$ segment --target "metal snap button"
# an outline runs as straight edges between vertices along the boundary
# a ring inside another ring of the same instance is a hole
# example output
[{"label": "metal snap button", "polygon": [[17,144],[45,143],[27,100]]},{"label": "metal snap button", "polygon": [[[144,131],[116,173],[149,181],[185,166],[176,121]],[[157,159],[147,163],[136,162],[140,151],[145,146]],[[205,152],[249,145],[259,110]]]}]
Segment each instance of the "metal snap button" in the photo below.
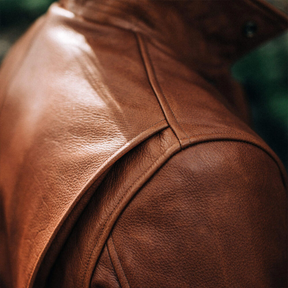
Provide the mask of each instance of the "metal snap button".
[{"label": "metal snap button", "polygon": [[257,31],[257,27],[256,23],[252,21],[248,21],[244,26],[243,31],[244,35],[248,38],[253,38],[255,35]]}]

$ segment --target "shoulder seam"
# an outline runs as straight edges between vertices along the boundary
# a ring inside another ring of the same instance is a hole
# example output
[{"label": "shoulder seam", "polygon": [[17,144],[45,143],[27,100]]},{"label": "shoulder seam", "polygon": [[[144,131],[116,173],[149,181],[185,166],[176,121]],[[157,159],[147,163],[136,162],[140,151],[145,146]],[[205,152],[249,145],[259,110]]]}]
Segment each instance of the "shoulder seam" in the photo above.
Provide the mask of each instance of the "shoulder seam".
[{"label": "shoulder seam", "polygon": [[135,34],[139,48],[139,52],[140,52],[147,75],[149,82],[162,110],[167,122],[178,140],[182,149],[191,144],[189,137],[180,124],[175,116],[173,111],[170,106],[167,100],[165,95],[162,90],[155,73],[152,62],[143,38],[139,33],[135,33]]},{"label": "shoulder seam", "polygon": [[[142,187],[155,173],[167,160],[175,154],[175,151],[179,145],[176,141],[177,144],[171,146],[163,153],[155,160],[149,166],[144,172],[140,174],[136,180],[134,180],[132,184],[125,191],[122,196],[112,210],[109,215],[102,227],[98,238],[95,244],[93,245],[94,247],[90,253],[87,263],[85,266],[83,275],[80,281],[82,288],[85,284],[85,279],[88,272],[91,260],[93,261],[93,253],[98,247],[99,242],[101,242],[101,237],[105,237],[105,228],[107,224],[112,217],[114,213],[122,204],[124,206],[121,211],[125,210],[128,203],[124,205],[123,202],[130,201],[128,198],[129,191],[133,191],[135,188],[135,192],[131,194],[133,196],[139,191],[140,187]],[[115,222],[116,222],[119,216],[118,215]],[[110,231],[114,230],[112,227]]]},{"label": "shoulder seam", "polygon": [[120,260],[111,234],[107,241],[107,247],[109,256],[114,270],[116,274],[121,287],[128,288],[130,288],[131,287],[128,280],[122,265]]}]

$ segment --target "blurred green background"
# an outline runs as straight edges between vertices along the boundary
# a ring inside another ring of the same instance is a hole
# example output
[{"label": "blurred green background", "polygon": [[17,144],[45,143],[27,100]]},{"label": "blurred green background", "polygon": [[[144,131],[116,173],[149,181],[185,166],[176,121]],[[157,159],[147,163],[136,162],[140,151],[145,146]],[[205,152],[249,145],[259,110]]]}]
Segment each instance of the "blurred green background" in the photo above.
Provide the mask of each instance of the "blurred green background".
[{"label": "blurred green background", "polygon": [[[255,130],[272,148],[276,152],[283,162],[287,170],[288,166],[288,67],[288,32],[254,51],[240,60],[233,66],[232,71],[235,78],[242,83],[247,94],[249,102],[251,104]],[[10,47],[21,35],[37,17],[44,13],[53,1],[49,0],[0,0],[0,63]],[[267,0],[269,1],[287,10],[288,0]]]},{"label": "blurred green background", "polygon": [[238,61],[232,68],[233,76],[243,84],[245,90],[251,107],[254,125],[254,129],[269,145],[276,153],[280,158],[288,171],[288,33],[285,34],[267,43]]}]

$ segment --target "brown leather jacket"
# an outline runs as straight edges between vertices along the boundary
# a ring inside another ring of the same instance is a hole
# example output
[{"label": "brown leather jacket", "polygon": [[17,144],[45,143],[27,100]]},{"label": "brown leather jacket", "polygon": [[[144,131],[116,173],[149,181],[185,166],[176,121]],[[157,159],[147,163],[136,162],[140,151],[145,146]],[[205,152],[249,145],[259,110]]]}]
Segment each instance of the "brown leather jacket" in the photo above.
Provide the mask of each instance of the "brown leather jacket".
[{"label": "brown leather jacket", "polygon": [[39,19],[14,47],[2,66],[0,81],[1,116],[0,121],[0,287],[6,287],[212,287],[287,287],[286,261],[287,243],[285,170],[276,155],[250,128],[245,100],[240,87],[231,79],[229,68],[236,59],[261,43],[282,32],[288,26],[285,16],[260,0],[204,1],[92,0],[88,1],[66,0],[52,6],[46,15]]}]

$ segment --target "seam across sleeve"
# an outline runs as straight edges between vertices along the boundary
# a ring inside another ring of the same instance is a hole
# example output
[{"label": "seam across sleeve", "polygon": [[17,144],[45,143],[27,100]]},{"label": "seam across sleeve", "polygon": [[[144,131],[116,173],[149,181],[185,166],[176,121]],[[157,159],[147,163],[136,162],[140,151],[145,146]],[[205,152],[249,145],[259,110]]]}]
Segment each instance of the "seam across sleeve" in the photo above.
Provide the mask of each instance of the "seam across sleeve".
[{"label": "seam across sleeve", "polygon": [[200,144],[181,151],[170,159],[139,192],[119,218],[112,233],[119,260],[131,287],[275,287],[286,287],[287,232],[286,211],[286,193],[278,168],[273,160],[259,148],[243,142],[220,141]]}]

